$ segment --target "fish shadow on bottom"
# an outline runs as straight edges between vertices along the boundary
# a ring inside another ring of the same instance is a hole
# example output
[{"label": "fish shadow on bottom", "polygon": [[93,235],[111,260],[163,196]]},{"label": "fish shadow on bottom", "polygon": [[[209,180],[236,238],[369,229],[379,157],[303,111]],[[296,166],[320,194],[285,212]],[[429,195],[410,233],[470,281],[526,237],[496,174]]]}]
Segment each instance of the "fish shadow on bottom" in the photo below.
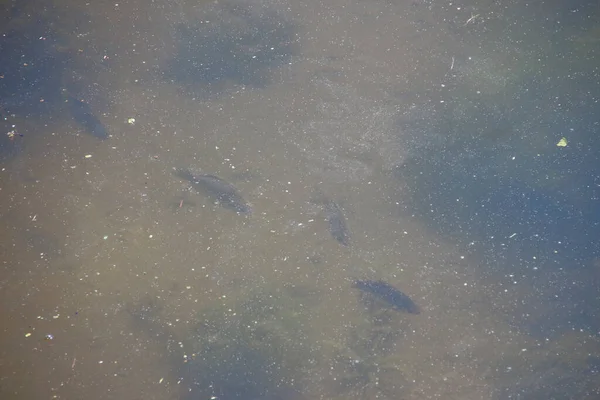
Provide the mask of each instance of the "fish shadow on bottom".
[{"label": "fish shadow on bottom", "polygon": [[379,281],[367,280],[355,280],[352,285],[352,287],[358,289],[372,299],[378,299],[386,305],[386,306],[398,311],[406,312],[412,314],[420,314],[420,308],[410,297],[391,285],[380,280]]},{"label": "fish shadow on bottom", "polygon": [[70,113],[77,124],[84,128],[86,132],[101,140],[108,139],[109,135],[104,124],[96,117],[88,103],[70,96],[69,95],[68,100]]}]

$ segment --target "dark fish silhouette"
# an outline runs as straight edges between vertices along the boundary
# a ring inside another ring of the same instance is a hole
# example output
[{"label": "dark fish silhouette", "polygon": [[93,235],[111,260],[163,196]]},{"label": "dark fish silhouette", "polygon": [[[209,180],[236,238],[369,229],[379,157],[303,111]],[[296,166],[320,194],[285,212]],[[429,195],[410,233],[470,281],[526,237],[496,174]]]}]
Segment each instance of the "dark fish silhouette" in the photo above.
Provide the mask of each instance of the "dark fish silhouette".
[{"label": "dark fish silhouette", "polygon": [[329,229],[332,236],[340,243],[345,246],[349,246],[349,237],[350,237],[345,218],[342,211],[336,202],[330,201],[325,202],[325,214],[329,225]]},{"label": "dark fish silhouette", "polygon": [[233,185],[216,176],[205,174],[195,175],[185,169],[175,170],[175,175],[192,183],[192,186],[198,191],[204,194],[222,206],[240,213],[250,213],[251,209],[239,192]]},{"label": "dark fish silhouette", "polygon": [[382,281],[362,280],[357,280],[353,283],[353,287],[370,294],[382,300],[395,309],[399,311],[405,311],[409,313],[416,314],[420,314],[420,308],[408,296],[392,286]]},{"label": "dark fish silhouette", "polygon": [[95,137],[102,140],[107,139],[109,136],[104,124],[94,115],[88,103],[85,102],[71,96],[68,96],[69,109],[73,119],[89,133]]}]

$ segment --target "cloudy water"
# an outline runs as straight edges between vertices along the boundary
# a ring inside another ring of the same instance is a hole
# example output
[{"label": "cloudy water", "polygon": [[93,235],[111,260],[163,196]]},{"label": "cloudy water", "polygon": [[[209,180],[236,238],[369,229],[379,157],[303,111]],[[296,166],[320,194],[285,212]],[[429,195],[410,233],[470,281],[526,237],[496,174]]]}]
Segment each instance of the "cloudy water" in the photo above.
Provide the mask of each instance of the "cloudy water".
[{"label": "cloudy water", "polygon": [[[594,2],[396,1],[138,1],[122,3],[2,1],[0,49],[0,221],[1,398],[176,399],[474,399],[596,399],[600,394],[600,326],[598,317],[600,268],[598,57],[600,11]],[[219,177],[205,192],[176,172]],[[232,194],[249,212],[232,212],[222,201]]]}]

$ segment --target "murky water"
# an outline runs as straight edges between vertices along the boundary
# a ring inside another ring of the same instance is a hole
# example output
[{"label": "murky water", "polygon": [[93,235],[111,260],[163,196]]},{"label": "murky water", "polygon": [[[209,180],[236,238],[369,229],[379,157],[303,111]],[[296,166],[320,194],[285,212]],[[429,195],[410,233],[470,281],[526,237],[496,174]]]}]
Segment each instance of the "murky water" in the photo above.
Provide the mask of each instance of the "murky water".
[{"label": "murky water", "polygon": [[[10,399],[50,398],[241,399],[594,399],[600,396],[598,365],[600,354],[598,172],[598,8],[591,3],[466,1],[457,3],[376,0],[315,2],[262,1],[75,3],[4,2],[0,61],[1,237],[0,302],[1,332],[0,397]],[[234,186],[253,213],[233,213],[200,194],[173,173],[182,168],[217,176]],[[420,314],[401,313],[363,297],[352,285],[357,280],[386,282],[418,304]],[[343,246],[332,235],[329,215],[313,200],[317,188],[343,212],[343,229],[351,234],[351,245]],[[73,109],[70,99],[77,99],[84,108]],[[564,136],[567,147],[556,145]]]}]

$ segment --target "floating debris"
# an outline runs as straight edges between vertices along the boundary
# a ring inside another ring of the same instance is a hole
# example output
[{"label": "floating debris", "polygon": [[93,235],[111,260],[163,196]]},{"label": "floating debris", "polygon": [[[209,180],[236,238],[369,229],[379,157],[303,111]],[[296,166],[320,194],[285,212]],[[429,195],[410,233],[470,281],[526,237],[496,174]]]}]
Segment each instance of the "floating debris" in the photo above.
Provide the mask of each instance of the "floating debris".
[{"label": "floating debris", "polygon": [[420,314],[420,308],[414,303],[411,298],[394,287],[382,281],[362,280],[357,280],[353,283],[353,287],[358,289],[366,293],[368,293],[385,302],[393,308],[399,311],[405,311],[412,314]]},{"label": "floating debris", "polygon": [[562,137],[558,143],[557,142],[556,146],[561,147],[566,147],[568,143],[567,139],[564,137]]}]

